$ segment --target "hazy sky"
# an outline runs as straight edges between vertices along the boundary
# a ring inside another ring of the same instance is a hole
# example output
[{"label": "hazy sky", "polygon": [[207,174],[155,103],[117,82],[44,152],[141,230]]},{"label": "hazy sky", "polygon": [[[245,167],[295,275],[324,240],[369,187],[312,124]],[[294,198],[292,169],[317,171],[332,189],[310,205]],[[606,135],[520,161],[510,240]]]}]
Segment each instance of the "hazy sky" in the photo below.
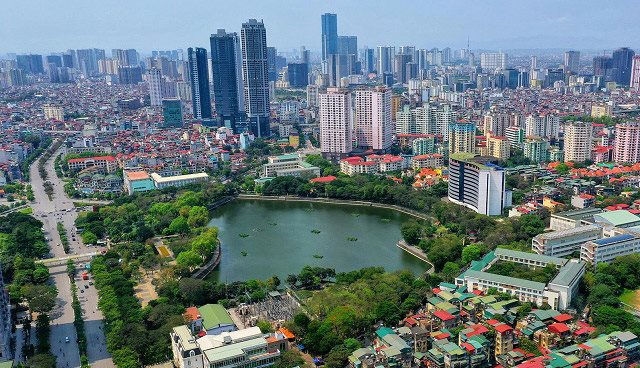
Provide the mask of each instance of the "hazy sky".
[{"label": "hazy sky", "polygon": [[338,13],[338,34],[358,36],[359,47],[382,45],[414,45],[420,48],[443,47],[461,48],[466,45],[467,36],[471,37],[471,48],[500,49],[543,48],[612,49],[621,46],[640,47],[640,0],[385,0],[224,0],[0,0],[0,52],[40,52],[61,51],[70,48],[134,48],[146,52],[156,49],[172,49],[193,46],[209,47],[208,36],[218,28],[239,32],[242,22],[250,18],[264,19],[269,44],[284,52],[303,45],[313,50],[320,50],[320,15],[325,12]]}]

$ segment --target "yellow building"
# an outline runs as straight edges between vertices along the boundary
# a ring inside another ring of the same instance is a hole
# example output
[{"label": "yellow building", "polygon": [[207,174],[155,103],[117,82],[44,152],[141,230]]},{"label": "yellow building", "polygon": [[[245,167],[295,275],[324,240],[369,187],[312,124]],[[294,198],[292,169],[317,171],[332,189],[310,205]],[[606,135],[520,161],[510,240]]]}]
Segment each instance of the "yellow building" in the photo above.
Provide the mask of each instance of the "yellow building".
[{"label": "yellow building", "polygon": [[299,135],[289,135],[289,145],[292,147],[296,148],[298,147],[300,143],[300,139]]},{"label": "yellow building", "polygon": [[502,160],[510,158],[510,144],[506,137],[493,137],[487,134],[486,149],[486,155],[490,156],[495,157]]},{"label": "yellow building", "polygon": [[391,100],[391,105],[392,121],[396,121],[396,114],[400,111],[402,110],[402,105],[403,107],[402,100],[402,96],[398,95],[392,95]]},{"label": "yellow building", "polygon": [[610,105],[604,104],[599,104],[597,105],[593,105],[591,108],[591,117],[598,118],[605,116],[611,116],[612,114],[612,108]]},{"label": "yellow building", "polygon": [[48,104],[43,105],[44,118],[47,120],[53,119],[54,120],[60,121],[64,121],[64,111],[62,107],[59,107],[54,105]]}]

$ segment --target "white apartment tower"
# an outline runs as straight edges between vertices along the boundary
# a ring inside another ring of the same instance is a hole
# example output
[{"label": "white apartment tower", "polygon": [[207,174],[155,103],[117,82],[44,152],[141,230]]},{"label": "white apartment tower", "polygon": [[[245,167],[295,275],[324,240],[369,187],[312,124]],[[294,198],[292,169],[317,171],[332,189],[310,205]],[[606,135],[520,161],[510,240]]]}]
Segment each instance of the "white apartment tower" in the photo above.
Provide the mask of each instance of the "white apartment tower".
[{"label": "white apartment tower", "polygon": [[162,91],[162,83],[163,85],[162,76],[160,69],[154,68],[150,68],[147,73],[147,81],[149,90],[150,98],[150,102],[151,106],[162,106],[162,100],[163,96]]},{"label": "white apartment tower", "polygon": [[560,120],[557,115],[548,114],[544,115],[530,115],[525,118],[525,133],[527,137],[533,137],[537,136],[549,139],[558,139],[559,124]]},{"label": "white apartment tower", "polygon": [[355,91],[355,113],[354,117],[355,135],[359,147],[371,148],[375,150],[387,150],[392,144],[393,136],[393,128],[391,112],[391,89],[382,86],[371,89],[361,89]]},{"label": "white apartment tower", "polygon": [[592,124],[589,122],[574,121],[576,122],[566,122],[564,130],[564,162],[574,161],[575,162],[582,162],[591,159],[592,141]]},{"label": "white apartment tower", "polygon": [[506,69],[507,59],[507,53],[497,52],[499,53],[481,53],[481,65],[482,69],[487,70]]},{"label": "white apartment tower", "polygon": [[326,93],[319,94],[319,110],[320,132],[320,148],[324,157],[334,159],[338,159],[346,156],[352,151],[353,133],[353,127],[351,113],[351,97],[348,89],[334,88],[328,88]]}]

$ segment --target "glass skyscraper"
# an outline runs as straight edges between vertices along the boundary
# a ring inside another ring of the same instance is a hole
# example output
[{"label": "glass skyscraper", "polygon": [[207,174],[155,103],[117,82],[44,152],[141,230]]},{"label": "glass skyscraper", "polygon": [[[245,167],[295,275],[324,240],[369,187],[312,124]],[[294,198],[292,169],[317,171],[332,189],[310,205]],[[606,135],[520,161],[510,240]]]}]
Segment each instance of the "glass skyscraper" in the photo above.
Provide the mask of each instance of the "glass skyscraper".
[{"label": "glass skyscraper", "polygon": [[242,97],[239,94],[242,88],[240,63],[238,59],[240,54],[239,38],[236,33],[228,33],[223,29],[219,29],[216,33],[211,35],[210,39],[211,49],[212,73],[213,79],[212,81],[215,111],[222,121],[229,120],[232,124],[236,122],[241,110],[240,101]]},{"label": "glass skyscraper", "polygon": [[262,21],[258,21],[255,19],[251,19],[242,25],[241,33],[242,55],[242,69],[244,85],[244,95],[245,109],[249,123],[249,130],[257,137],[264,137],[270,135],[269,121],[270,116],[269,101],[269,89],[266,34],[266,30]]},{"label": "glass skyscraper", "polygon": [[337,15],[330,13],[326,13],[321,15],[322,30],[322,60],[325,61],[329,55],[338,53],[338,43],[337,20]]},{"label": "glass skyscraper", "polygon": [[192,105],[193,117],[196,119],[210,119],[212,116],[207,63],[207,50],[203,48],[188,48],[188,61],[192,99]]}]

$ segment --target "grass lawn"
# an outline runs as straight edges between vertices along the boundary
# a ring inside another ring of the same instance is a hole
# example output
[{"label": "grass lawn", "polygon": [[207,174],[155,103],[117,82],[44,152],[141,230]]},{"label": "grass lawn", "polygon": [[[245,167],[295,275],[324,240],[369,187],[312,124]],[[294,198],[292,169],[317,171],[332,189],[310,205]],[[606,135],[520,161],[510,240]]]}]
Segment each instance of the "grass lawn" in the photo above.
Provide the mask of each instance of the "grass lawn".
[{"label": "grass lawn", "polygon": [[634,307],[640,309],[640,290],[626,290],[620,295],[619,299],[624,303]]},{"label": "grass lawn", "polygon": [[33,213],[33,209],[30,207],[25,207],[27,208],[20,209],[19,212],[23,214],[31,214]]}]

